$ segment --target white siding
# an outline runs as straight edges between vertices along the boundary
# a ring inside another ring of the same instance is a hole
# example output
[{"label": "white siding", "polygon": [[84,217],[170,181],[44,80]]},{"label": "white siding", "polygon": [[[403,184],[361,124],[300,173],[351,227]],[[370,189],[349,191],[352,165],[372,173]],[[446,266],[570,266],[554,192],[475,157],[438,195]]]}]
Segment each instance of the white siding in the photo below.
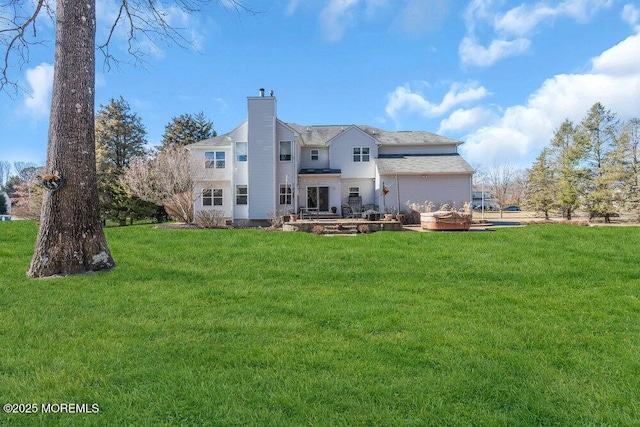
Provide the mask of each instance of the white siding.
[{"label": "white siding", "polygon": [[[300,166],[301,169],[315,169],[328,168],[330,167],[329,158],[329,147],[305,147],[301,149]],[[319,154],[319,160],[311,160],[311,150],[318,150]]]},{"label": "white siding", "polygon": [[256,220],[269,219],[269,213],[275,211],[275,195],[277,191],[276,172],[276,160],[277,150],[275,138],[276,116],[276,102],[274,97],[249,97],[248,102],[248,169],[249,217]]},{"label": "white siding", "polygon": [[[335,169],[340,169],[342,174],[342,179],[355,178],[374,178],[376,169],[375,164],[375,159],[377,156],[377,145],[374,139],[357,128],[351,127],[331,141],[330,148],[330,168]],[[353,151],[354,147],[368,147],[370,152],[369,158],[369,162],[353,162]]]},{"label": "white siding", "polygon": [[328,187],[329,191],[329,208],[334,207],[339,209],[342,203],[341,198],[341,186],[339,177],[333,176],[323,176],[321,175],[317,177],[300,178],[299,185],[299,207],[307,207],[307,187]]},{"label": "white siding", "polygon": [[[232,160],[232,150],[230,146],[212,146],[207,148],[201,147],[191,150],[192,164],[194,180],[199,181],[231,181],[233,174],[233,163],[229,160]],[[223,150],[225,153],[225,168],[205,168],[205,152],[218,152]]]},{"label": "white siding", "polygon": [[391,211],[393,207],[402,211],[407,210],[407,203],[411,202],[421,205],[428,201],[434,204],[436,210],[444,203],[454,204],[456,208],[461,208],[467,202],[471,202],[472,188],[470,175],[447,175],[417,176],[400,176],[398,177],[399,189],[399,196],[395,176],[382,176],[378,185],[379,205],[381,211],[385,208],[381,194],[382,182],[387,186],[389,192],[384,199],[387,210]]},{"label": "white siding", "polygon": [[349,189],[351,187],[358,187],[360,191],[360,195],[362,198],[362,205],[372,204],[376,205],[375,190],[375,184],[374,179],[367,178],[365,179],[343,179],[341,183],[341,204],[345,204],[348,203]]},{"label": "white siding", "polygon": [[[278,211],[282,211],[286,210],[297,211],[295,203],[292,196],[292,205],[280,205],[279,198],[280,184],[290,184],[294,193],[297,180],[297,174],[299,169],[297,165],[300,154],[296,140],[297,134],[279,121],[276,126],[276,137],[275,141],[276,147],[276,184],[273,196],[275,205]],[[291,161],[280,161],[279,156],[279,145],[280,141],[291,141],[292,147],[292,156]]]},{"label": "white siding", "polygon": [[[233,178],[232,180],[234,191],[235,192],[236,185],[249,185],[249,161],[250,159],[247,152],[247,161],[237,162],[236,145],[237,142],[248,142],[247,127],[246,122],[234,132],[231,136],[233,140],[233,148],[232,161],[230,164],[233,170]],[[248,205],[235,205],[235,196],[233,200],[234,205],[233,214],[233,219],[249,219],[249,212]]]},{"label": "white siding", "polygon": [[[211,181],[197,182],[195,188],[195,196],[194,208],[197,220],[197,212],[202,210],[207,211],[222,211],[225,218],[232,218],[233,212],[234,193],[230,182]],[[202,193],[203,189],[223,189],[223,204],[216,206],[203,206],[202,201]]]}]

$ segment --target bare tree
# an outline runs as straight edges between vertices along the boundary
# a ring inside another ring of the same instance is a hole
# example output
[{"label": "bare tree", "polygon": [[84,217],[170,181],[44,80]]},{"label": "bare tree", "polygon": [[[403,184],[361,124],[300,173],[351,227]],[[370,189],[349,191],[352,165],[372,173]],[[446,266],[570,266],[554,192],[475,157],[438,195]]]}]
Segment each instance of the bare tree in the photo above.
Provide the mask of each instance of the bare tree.
[{"label": "bare tree", "polygon": [[38,168],[37,164],[32,162],[15,161],[13,164],[13,169],[15,170],[18,177],[21,181],[34,181],[37,175],[41,172],[41,168]]},{"label": "bare tree", "polygon": [[139,157],[129,164],[122,177],[122,181],[132,194],[143,200],[165,207],[170,214],[177,217],[183,222],[190,223],[194,220],[194,193],[195,181],[193,173],[195,169],[192,165],[192,158],[187,150],[181,147],[163,149],[152,157]]},{"label": "bare tree", "polygon": [[[95,0],[56,0],[55,9],[46,0],[36,0],[35,4],[24,0],[14,0],[0,4],[0,44],[6,48],[0,71],[0,89],[6,89],[7,85],[18,85],[8,77],[11,54],[16,54],[21,65],[27,63],[29,46],[37,40],[36,21],[44,12],[55,17],[54,77],[48,139],[47,161],[45,166],[43,183],[46,187],[37,242],[28,275],[34,277],[73,274],[110,269],[115,265],[103,233],[99,210],[95,155],[95,81],[96,23]],[[164,6],[155,0],[122,0],[117,17],[105,42],[98,47],[104,54],[107,62],[114,58],[108,49],[117,27],[126,26],[130,52],[136,57],[139,52],[135,46],[138,36],[165,39],[175,42],[188,41],[180,36],[181,32],[170,25]],[[175,5],[188,13],[196,12],[199,6],[208,5],[205,0],[174,0]],[[242,6],[235,0],[219,0],[238,8]]]},{"label": "bare tree", "polygon": [[511,193],[513,188],[516,184],[518,176],[518,171],[514,165],[509,163],[502,163],[504,164],[494,166],[487,171],[486,180],[488,186],[491,193],[492,199],[498,206],[500,210],[500,216],[503,217],[503,209],[511,199]]},{"label": "bare tree", "polygon": [[8,161],[0,161],[0,189],[2,189],[6,184],[11,176],[12,170],[12,166],[10,162]]}]

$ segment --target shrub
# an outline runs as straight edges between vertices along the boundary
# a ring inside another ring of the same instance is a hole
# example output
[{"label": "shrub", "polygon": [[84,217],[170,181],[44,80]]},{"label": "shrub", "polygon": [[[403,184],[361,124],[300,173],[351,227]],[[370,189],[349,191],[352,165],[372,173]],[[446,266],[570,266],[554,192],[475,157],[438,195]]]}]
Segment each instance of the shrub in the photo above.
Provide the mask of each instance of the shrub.
[{"label": "shrub", "polygon": [[284,222],[288,221],[288,216],[287,218],[288,213],[284,210],[277,209],[279,210],[272,211],[268,213],[269,217],[269,221],[272,229],[277,229],[282,228]]},{"label": "shrub", "polygon": [[416,202],[407,201],[406,206],[408,207],[408,211],[406,214],[406,224],[420,224],[420,213],[432,212],[435,206],[432,202],[426,201],[422,204],[414,203]]},{"label": "shrub", "polygon": [[357,228],[357,232],[363,234],[367,234],[371,232],[369,225],[365,224],[359,224]]},{"label": "shrub", "polygon": [[196,225],[201,228],[222,228],[226,226],[226,222],[223,211],[217,210],[208,210],[204,211],[198,211],[196,218]]}]

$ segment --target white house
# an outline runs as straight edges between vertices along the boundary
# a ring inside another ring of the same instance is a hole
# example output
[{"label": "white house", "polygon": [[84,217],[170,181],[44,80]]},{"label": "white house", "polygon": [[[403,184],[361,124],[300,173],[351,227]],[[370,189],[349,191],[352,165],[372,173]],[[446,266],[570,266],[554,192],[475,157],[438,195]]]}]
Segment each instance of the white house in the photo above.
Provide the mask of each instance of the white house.
[{"label": "white house", "polygon": [[225,218],[235,222],[263,222],[278,213],[330,212],[335,208],[339,214],[370,209],[381,211],[404,211],[408,202],[423,204],[428,200],[437,206],[446,203],[452,203],[459,207],[472,200],[472,168],[458,153],[458,146],[463,142],[426,132],[390,132],[370,126],[342,125],[305,126],[281,121],[277,116],[277,102],[275,96],[265,96],[263,88],[257,97],[248,97],[248,119],[229,133],[188,145],[194,161],[194,175],[197,181],[195,211],[208,210],[222,211]]}]

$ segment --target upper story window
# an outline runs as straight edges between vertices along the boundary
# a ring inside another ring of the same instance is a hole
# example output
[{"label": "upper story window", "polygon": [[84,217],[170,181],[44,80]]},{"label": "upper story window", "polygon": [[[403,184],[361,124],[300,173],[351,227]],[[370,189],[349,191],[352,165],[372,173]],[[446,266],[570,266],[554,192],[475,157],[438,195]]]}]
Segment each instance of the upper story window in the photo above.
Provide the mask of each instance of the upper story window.
[{"label": "upper story window", "polygon": [[356,162],[369,162],[370,160],[370,148],[368,147],[354,147],[353,150],[353,161]]},{"label": "upper story window", "polygon": [[244,205],[248,204],[248,190],[247,185],[236,185],[236,204],[239,205]]},{"label": "upper story window", "polygon": [[291,161],[292,157],[292,142],[290,141],[280,141],[280,161]]},{"label": "upper story window", "polygon": [[248,149],[247,142],[236,142],[236,161],[239,162],[245,162],[247,161],[247,157]]},{"label": "upper story window", "polygon": [[202,206],[221,206],[223,203],[223,189],[203,189],[202,194]]},{"label": "upper story window", "polygon": [[213,168],[220,169],[225,168],[226,160],[226,155],[224,151],[215,151],[213,152],[205,152],[205,168],[210,169],[208,168]]},{"label": "upper story window", "polygon": [[319,160],[319,149],[311,149],[310,152],[310,158],[312,161],[316,161]]}]

